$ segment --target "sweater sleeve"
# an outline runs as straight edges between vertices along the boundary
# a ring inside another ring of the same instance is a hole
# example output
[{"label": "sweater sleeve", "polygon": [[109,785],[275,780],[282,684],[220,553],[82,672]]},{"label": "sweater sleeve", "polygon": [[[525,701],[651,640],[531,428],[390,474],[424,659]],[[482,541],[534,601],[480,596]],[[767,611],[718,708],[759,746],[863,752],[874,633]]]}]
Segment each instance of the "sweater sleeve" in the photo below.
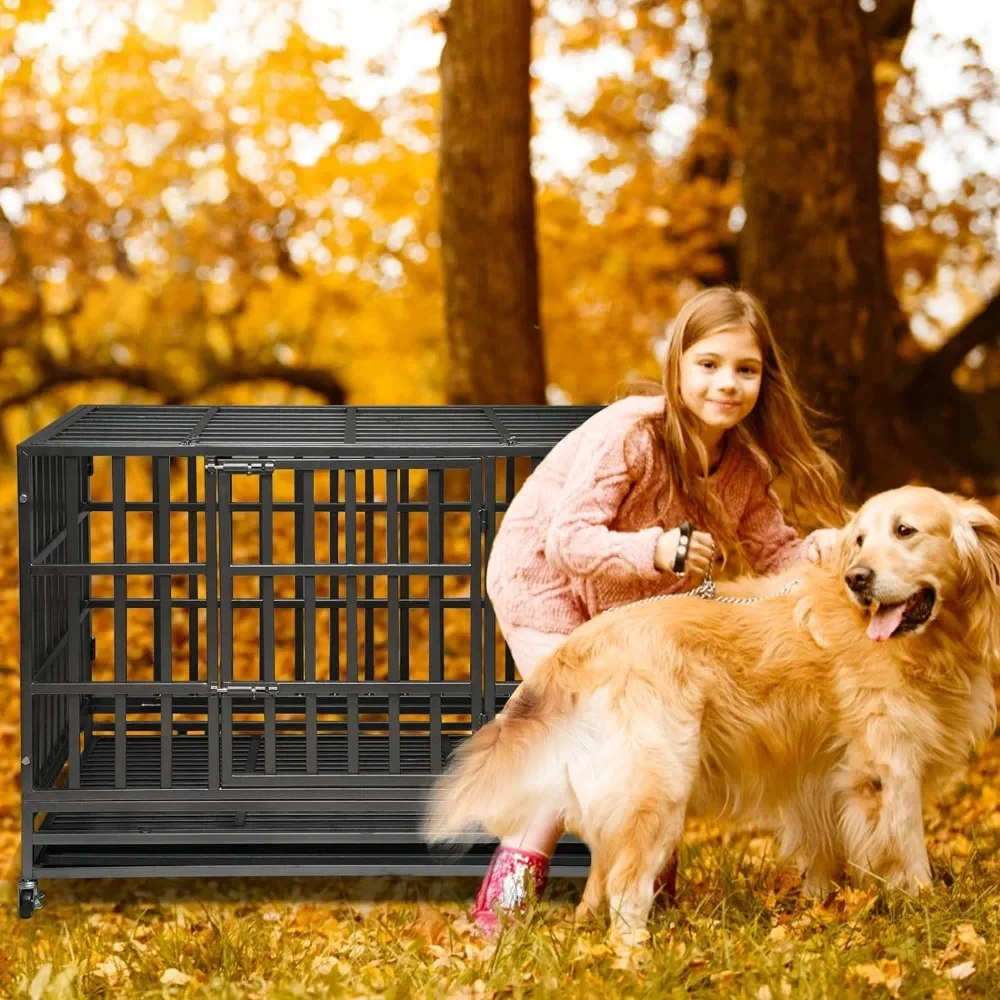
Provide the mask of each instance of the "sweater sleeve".
[{"label": "sweater sleeve", "polygon": [[[613,428],[602,437],[585,438],[569,468],[545,540],[545,557],[557,570],[571,576],[601,576],[614,580],[659,579],[664,575],[654,566],[655,546],[664,529],[658,525],[637,531],[621,532],[612,529],[620,508],[633,485],[624,451],[628,426]],[[644,433],[629,437],[629,458],[639,474],[651,463],[652,440]]]},{"label": "sweater sleeve", "polygon": [[762,574],[778,571],[804,557],[805,543],[785,520],[778,501],[769,487],[766,475],[762,472],[754,481],[746,507],[738,529],[738,536],[746,554],[756,572]]}]

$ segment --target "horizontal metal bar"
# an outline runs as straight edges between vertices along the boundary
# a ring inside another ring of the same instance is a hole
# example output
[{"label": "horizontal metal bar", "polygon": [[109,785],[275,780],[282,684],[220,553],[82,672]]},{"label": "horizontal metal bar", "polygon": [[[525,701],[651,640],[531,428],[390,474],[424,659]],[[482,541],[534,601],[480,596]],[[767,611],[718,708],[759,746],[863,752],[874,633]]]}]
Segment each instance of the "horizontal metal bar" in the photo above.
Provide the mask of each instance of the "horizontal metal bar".
[{"label": "horizontal metal bar", "polygon": [[[318,681],[285,681],[267,682],[271,692],[289,695],[334,695],[385,696],[390,694],[411,697],[426,697],[433,694],[469,696],[471,681],[444,681],[434,682],[414,680],[404,681]],[[53,695],[83,695],[99,693],[106,696],[124,694],[136,697],[152,697],[169,694],[175,697],[192,696],[207,697],[220,691],[232,694],[249,693],[249,687],[241,681],[218,689],[206,682],[88,681],[84,682],[55,682],[33,683],[27,693],[32,696]],[[264,693],[264,682],[256,682],[257,693]]]},{"label": "horizontal metal bar", "polygon": [[[127,609],[146,609],[156,607],[160,601],[154,597],[142,598],[127,598],[123,606]],[[314,601],[316,609],[347,608],[347,598],[333,598],[317,596]],[[171,604],[175,607],[205,609],[206,598],[188,598],[174,597]],[[429,598],[412,597],[398,599],[398,606],[402,608],[425,609],[429,607]],[[471,606],[470,597],[451,597],[441,599],[441,606],[468,610]],[[275,609],[290,609],[305,606],[305,598],[274,598]],[[261,598],[232,598],[232,607],[237,608],[260,609],[263,603]],[[388,608],[389,598],[357,598],[357,607]],[[86,606],[92,609],[115,607],[113,598],[91,598]],[[482,597],[478,603],[484,607],[487,598]]]},{"label": "horizontal metal bar", "polygon": [[430,695],[450,695],[468,697],[471,687],[471,681],[440,681],[436,682],[415,680],[401,681],[279,681],[273,683],[282,695],[338,695],[342,696],[357,695],[364,697],[399,695],[410,697],[426,697]]},{"label": "horizontal metal bar", "polygon": [[[322,469],[339,468],[366,468],[362,463],[368,460],[370,468],[385,468],[385,461],[392,461],[395,468],[432,468],[435,460],[447,461],[442,456],[457,460],[474,460],[513,456],[544,457],[561,435],[555,435],[553,441],[513,445],[430,444],[402,442],[393,446],[364,444],[295,442],[295,450],[300,456],[316,456],[302,460],[302,468]],[[50,441],[23,446],[21,450],[30,456],[56,453],[70,457],[106,456],[111,457],[213,457],[221,450],[218,445],[207,443],[193,445],[125,440],[109,437],[85,442]],[[331,464],[327,458],[333,445],[345,457],[339,466]],[[255,451],[266,450],[267,444],[263,442],[254,447]],[[292,442],[274,441],[288,447]],[[435,467],[451,468],[447,463]],[[373,459],[369,457],[374,453],[381,457]],[[347,462],[347,456],[359,456]],[[283,468],[295,468],[291,464]]]},{"label": "horizontal metal bar", "polygon": [[[205,512],[204,501],[183,501],[175,500],[170,502],[169,509],[172,513]],[[329,513],[343,513],[348,509],[345,502],[317,500],[312,506],[316,512]],[[150,501],[126,501],[125,508],[128,513],[146,512],[150,513],[161,509],[161,505]],[[83,506],[85,513],[81,515],[80,521],[90,512],[110,513],[113,509],[113,503],[102,501],[86,501]],[[454,500],[440,503],[440,508],[446,512],[471,513],[470,501]],[[273,502],[274,512],[291,513],[303,509],[305,505],[291,500]],[[249,501],[234,501],[229,506],[235,512],[259,513],[261,504]],[[397,504],[398,509],[410,512],[428,512],[429,504],[425,501],[416,500]],[[380,513],[386,510],[386,501],[358,501],[355,506],[358,511],[372,510]],[[65,538],[64,531],[47,547],[46,552],[57,547],[58,541]],[[427,469],[426,464],[419,464],[416,468]],[[498,501],[498,509],[504,509],[502,502]]]},{"label": "horizontal metal bar", "polygon": [[[373,876],[417,877],[421,876],[480,877],[487,869],[489,861],[448,860],[417,862],[398,862],[363,860],[348,862],[311,863],[295,859],[284,863],[262,862],[245,858],[245,847],[234,853],[232,861],[213,861],[203,864],[170,864],[161,859],[130,865],[75,865],[62,867],[55,861],[37,860],[32,867],[36,878],[92,879],[97,878],[144,878],[161,877],[182,878],[312,876],[336,877]],[[548,869],[551,877],[587,877],[589,870],[589,855],[587,860],[561,864],[553,856]]]},{"label": "horizontal metal bar", "polygon": [[[460,563],[437,564],[419,563],[312,563],[306,564],[284,563],[234,563],[230,569],[235,575],[270,576],[348,576],[364,574],[375,575],[427,575],[431,576],[468,575],[471,571],[471,565]],[[31,565],[31,574],[38,576],[94,576],[122,574],[128,575],[205,575],[206,563],[113,563],[105,562],[83,563],[74,562],[55,565]]]},{"label": "horizontal metal bar", "polygon": [[[218,848],[227,844],[274,844],[287,843],[291,830],[264,831],[230,829],[217,831],[196,830],[159,833],[154,831],[137,833],[97,832],[87,830],[84,835],[86,845],[131,845],[190,844]],[[403,838],[419,844],[419,837],[406,838],[400,830],[391,828],[386,830],[328,831],[293,831],[296,844],[324,844],[397,843]],[[80,833],[48,833],[36,831],[32,838],[36,845],[62,845],[79,846],[82,838]]]},{"label": "horizontal metal bar", "polygon": [[70,794],[69,790],[49,790],[32,792],[27,800],[31,812],[57,814],[94,813],[97,804],[90,796],[100,796],[100,813],[128,816],[149,812],[177,815],[180,802],[184,813],[213,814],[238,811],[284,815],[290,813],[307,815],[326,814],[332,811],[356,811],[360,803],[377,809],[423,809],[428,784],[411,786],[408,782],[397,786],[378,789],[370,796],[364,787],[345,787],[317,797],[312,789],[286,788],[265,799],[233,789],[163,789],[155,787],[131,790],[92,789]]},{"label": "horizontal metal bar", "polygon": [[[384,453],[384,457],[343,458],[339,455],[335,458],[294,458],[268,454],[268,463],[274,471],[279,469],[324,471],[332,469],[356,469],[360,471],[386,469],[469,469],[474,462],[478,466],[480,455],[479,451],[470,451],[467,445],[456,453],[456,458],[421,459],[411,458],[407,447],[405,457],[396,457],[399,451],[387,450],[385,446],[357,445],[368,456]],[[350,444],[343,449],[338,443],[337,450],[351,455],[352,450]],[[438,453],[450,451],[447,446],[443,446]]]},{"label": "horizontal metal bar", "polygon": [[[229,804],[231,799],[253,802],[247,809],[258,809],[264,806],[265,800],[250,796],[235,788],[210,789],[205,787],[160,789],[147,787],[139,789],[48,789],[25,793],[25,809],[38,811],[50,808],[66,809],[74,801],[84,810],[96,807],[134,809],[151,807],[154,802],[165,800],[170,804],[183,803],[185,810],[200,802]],[[404,792],[411,793],[432,787],[438,775],[405,774],[395,775],[366,773],[351,775],[327,775],[323,786],[340,797],[351,791],[362,797]],[[303,794],[304,787],[290,787],[286,780],[273,789],[269,799],[276,801],[294,800]],[[309,784],[310,797],[305,802],[322,802],[314,785]]]},{"label": "horizontal metal bar", "polygon": [[124,694],[136,697],[153,697],[172,694],[174,697],[195,696],[206,698],[211,694],[208,682],[140,681],[129,681],[121,682],[97,680],[81,682],[34,682],[27,693],[33,696],[84,695],[98,693],[110,696]]},{"label": "horizontal metal bar", "polygon": [[96,562],[84,563],[72,562],[61,564],[47,564],[43,565],[31,564],[31,574],[37,576],[93,576],[122,574],[127,575],[205,575],[206,563],[177,562],[161,563],[152,562],[130,563]]},{"label": "horizontal metal bar", "polygon": [[432,576],[469,575],[471,568],[470,564],[458,563],[437,564],[423,563],[386,563],[274,563],[268,564],[252,563],[233,563],[230,569],[234,575],[253,576],[269,575],[296,576],[307,576],[404,575],[408,576],[421,575]]}]

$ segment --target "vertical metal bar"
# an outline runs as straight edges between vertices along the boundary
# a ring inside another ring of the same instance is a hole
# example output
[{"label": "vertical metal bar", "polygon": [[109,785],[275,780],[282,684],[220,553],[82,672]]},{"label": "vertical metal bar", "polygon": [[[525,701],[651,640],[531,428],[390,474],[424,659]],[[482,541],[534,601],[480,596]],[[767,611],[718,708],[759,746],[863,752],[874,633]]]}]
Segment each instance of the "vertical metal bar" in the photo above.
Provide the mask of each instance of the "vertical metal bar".
[{"label": "vertical metal bar", "polygon": [[[69,563],[81,563],[81,551],[79,524],[81,474],[81,460],[75,456],[66,458],[65,475],[66,529],[67,534],[66,557]],[[68,681],[81,683],[83,679],[80,620],[81,594],[80,577],[76,574],[68,576],[67,601],[68,631],[67,635]],[[67,788],[74,790],[80,789],[80,694],[71,694],[66,696],[68,700],[68,755],[69,771]]]},{"label": "vertical metal bar", "polygon": [[[398,620],[399,611],[398,590],[399,574],[389,574],[387,582],[388,606],[388,678],[391,683],[400,680]],[[386,560],[390,565],[398,561],[398,542],[397,469],[386,467]],[[400,774],[401,738],[400,715],[400,694],[389,694],[388,707],[389,774]]]},{"label": "vertical metal bar", "polygon": [[[52,493],[57,497],[57,504],[51,512],[49,540],[61,530],[65,532],[65,540],[60,544],[57,559],[61,557],[63,562],[68,562],[68,541],[70,529],[66,514],[68,497],[70,490],[68,482],[67,459],[53,457],[50,463],[49,473]],[[49,635],[49,641],[60,641],[63,636],[69,636],[71,617],[69,608],[70,578],[62,575],[55,587],[57,606],[62,612]],[[54,724],[52,728],[53,750],[68,730],[70,715],[69,698],[53,697]],[[67,643],[67,651],[59,679],[71,680],[74,676]]]},{"label": "vertical metal bar", "polygon": [[[22,807],[21,820],[22,831],[21,836],[21,879],[32,879],[34,875],[34,846],[33,839],[35,814],[33,809]],[[31,766],[22,766],[22,782],[25,775],[29,770]],[[22,785],[22,795],[26,789]]]},{"label": "vertical metal bar", "polygon": [[172,759],[173,737],[172,729],[173,709],[173,696],[167,692],[161,696],[161,708],[160,712],[161,724],[161,737],[160,746],[161,768],[160,782],[161,788],[172,788]]},{"label": "vertical metal bar", "polygon": [[[410,657],[409,616],[410,609],[407,602],[410,596],[409,575],[403,575],[399,580],[400,594],[403,603],[400,609],[400,679],[406,681],[410,680],[409,661]],[[399,473],[401,506],[399,515],[400,527],[400,540],[399,561],[404,564],[408,563],[410,558],[409,517],[409,468],[400,468]]]},{"label": "vertical metal bar", "polygon": [[[219,688],[225,688],[233,680],[233,641],[234,619],[232,557],[232,480],[229,474],[223,472],[218,475],[219,509],[219,567],[220,589],[220,641]],[[221,771],[223,782],[230,782],[234,774],[233,756],[234,750],[233,742],[234,738],[233,707],[231,698],[221,696],[219,708],[222,718]]]},{"label": "vertical metal bar", "polygon": [[[368,602],[364,610],[365,632],[365,681],[374,681],[374,608],[371,603],[374,597],[374,574],[369,572],[364,576],[364,595]],[[369,564],[374,563],[374,511],[371,507],[374,503],[374,470],[366,468],[364,477],[366,509],[365,514],[365,545],[364,550],[365,562]]]},{"label": "vertical metal bar", "polygon": [[168,681],[172,679],[172,603],[169,564],[171,560],[170,541],[170,478],[169,457],[158,456],[153,459],[154,472],[153,487],[153,500],[155,508],[153,518],[153,534],[154,562],[166,564],[167,568],[155,576],[156,605],[154,612],[154,676],[157,681]]},{"label": "vertical metal bar", "polygon": [[[496,618],[495,611],[487,593],[484,611],[484,667],[483,671],[485,718],[487,722],[495,717],[496,694]],[[486,527],[484,545],[484,566],[488,569],[492,546],[496,529],[496,466],[498,459],[492,456],[484,459],[485,486]]]},{"label": "vertical metal bar", "polygon": [[[93,682],[93,661],[92,650],[94,646],[92,598],[92,578],[88,575],[82,578],[81,600],[85,613],[85,620],[82,626],[83,634],[81,638],[83,653],[83,674],[86,681]],[[84,562],[91,562],[91,513],[90,509],[91,489],[91,477],[94,467],[94,460],[91,455],[83,459],[81,473],[81,507],[83,514],[81,529],[81,557]],[[93,736],[93,710],[87,712],[84,721],[84,747]]]},{"label": "vertical metal bar", "polygon": [[57,624],[55,620],[64,604],[56,598],[56,589],[62,578],[31,578],[31,570],[37,551],[50,540],[49,524],[59,499],[50,481],[49,467],[55,460],[42,456],[30,457],[18,451],[19,498],[24,497],[19,503],[20,614],[21,666],[22,744],[30,754],[30,763],[22,773],[22,796],[27,789],[34,787],[35,779],[54,742],[57,725],[53,698],[46,696],[34,697],[30,693],[45,653],[50,647],[50,637]]},{"label": "vertical metal bar", "polygon": [[[332,574],[329,576],[331,605],[330,612],[329,660],[329,680],[340,680],[340,625],[341,613],[339,607],[334,607],[333,602],[339,600],[341,592],[341,576]],[[336,508],[339,504],[339,470],[331,469],[329,475],[329,488],[331,505],[328,528],[329,542],[329,560],[331,564],[339,562],[339,514]]]},{"label": "vertical metal bar", "polygon": [[512,455],[507,455],[504,460],[505,464],[505,482],[506,486],[505,495],[505,499],[508,504],[511,501],[515,493],[515,488],[516,456]]},{"label": "vertical metal bar", "polygon": [[[275,681],[275,637],[274,576],[272,570],[263,569],[260,580],[261,608],[260,631],[260,679],[266,683]],[[265,473],[259,479],[259,534],[260,562],[266,566],[273,563],[273,478]],[[264,699],[265,751],[265,775],[276,775],[276,752],[275,695],[266,692]]]},{"label": "vertical metal bar", "polygon": [[[206,606],[206,680],[208,685],[206,733],[208,744],[208,788],[214,789],[220,788],[220,698],[212,689],[220,684],[219,662],[217,656],[219,605],[217,593],[219,566],[217,543],[217,478],[214,470],[210,468],[211,460],[206,457],[204,465],[206,571],[205,576]],[[222,611],[223,623],[232,613],[231,601]]]},{"label": "vertical metal bar", "polygon": [[[347,628],[346,650],[347,660],[347,680],[354,683],[358,681],[357,571],[349,575],[346,582],[347,600],[346,616]],[[345,469],[345,564],[357,564],[357,527],[356,472],[352,469]],[[348,774],[359,774],[359,700],[357,694],[350,694],[347,699],[348,705]]]},{"label": "vertical metal bar", "polygon": [[47,603],[36,609],[34,594],[38,578],[32,576],[31,571],[38,541],[36,529],[36,511],[43,502],[38,493],[35,471],[38,461],[18,448],[17,454],[19,598],[20,626],[20,685],[21,753],[29,762],[21,764],[22,830],[22,850],[21,877],[31,879],[33,870],[33,813],[24,807],[25,796],[35,789],[35,777],[42,764],[42,742],[34,730],[35,699],[33,689],[38,645],[36,641],[39,616],[47,617],[51,606]]},{"label": "vertical metal bar", "polygon": [[[296,469],[294,473],[294,557],[296,565],[301,565],[303,561],[303,536],[304,470]],[[293,611],[294,622],[294,675],[296,682],[304,679],[303,663],[304,659],[304,607],[297,603]],[[294,578],[295,597],[297,601],[302,602],[304,594],[304,578],[297,574]]]},{"label": "vertical metal bar", "polygon": [[469,535],[470,553],[470,642],[471,726],[473,733],[482,723],[483,688],[482,667],[482,604],[481,600],[482,578],[481,550],[483,538],[483,521],[486,513],[482,501],[482,463],[475,463],[470,466],[470,531]]},{"label": "vertical metal bar", "polygon": [[[126,465],[124,457],[114,456],[112,460],[112,513],[113,561],[117,564],[127,563],[127,515],[126,492]],[[125,683],[127,679],[127,576],[118,572],[114,578],[113,590],[114,610],[114,678],[116,683]],[[116,694],[115,699],[115,716],[114,747],[115,767],[114,788],[126,788],[127,716],[127,698],[125,694]]]},{"label": "vertical metal bar", "polygon": [[[189,506],[187,521],[189,562],[198,563],[197,457],[192,455],[187,458],[187,498]],[[191,606],[188,612],[189,660],[189,681],[197,682],[199,678],[199,622],[197,606]],[[199,595],[198,574],[194,573],[188,576],[188,596],[192,602],[197,601]]]},{"label": "vertical metal bar", "polygon": [[[310,574],[303,579],[304,610],[303,615],[304,679],[309,682],[316,681],[316,577]],[[301,558],[306,564],[315,563],[315,508],[314,475],[311,469],[302,473],[301,491],[302,501],[302,531]],[[318,774],[317,731],[317,695],[309,694],[306,698],[306,773],[312,775]]]},{"label": "vertical metal bar", "polygon": [[[443,681],[443,578],[433,574],[428,581],[429,645],[429,681],[434,682]],[[443,563],[443,513],[441,507],[443,496],[443,469],[429,469],[428,474],[428,563],[437,564]],[[431,694],[429,698],[430,710],[430,734],[431,746],[440,745],[442,734],[442,700],[440,694]]]}]

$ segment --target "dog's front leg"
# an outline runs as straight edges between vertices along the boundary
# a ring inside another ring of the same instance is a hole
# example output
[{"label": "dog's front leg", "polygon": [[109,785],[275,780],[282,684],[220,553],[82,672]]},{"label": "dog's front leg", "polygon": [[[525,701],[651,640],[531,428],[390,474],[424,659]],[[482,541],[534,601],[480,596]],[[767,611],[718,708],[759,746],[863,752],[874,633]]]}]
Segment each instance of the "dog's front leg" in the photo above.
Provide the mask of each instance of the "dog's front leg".
[{"label": "dog's front leg", "polygon": [[922,766],[915,748],[897,731],[883,725],[870,725],[865,740],[849,748],[840,777],[842,830],[849,864],[853,869],[883,879],[887,885],[914,893],[930,884],[931,878],[923,825],[920,777]]},{"label": "dog's front leg", "polygon": [[844,855],[837,815],[834,790],[830,786],[827,773],[817,776],[805,776],[798,793],[782,806],[778,841],[781,858],[792,860],[802,875],[802,892],[811,897],[824,897],[832,890],[843,871]]}]

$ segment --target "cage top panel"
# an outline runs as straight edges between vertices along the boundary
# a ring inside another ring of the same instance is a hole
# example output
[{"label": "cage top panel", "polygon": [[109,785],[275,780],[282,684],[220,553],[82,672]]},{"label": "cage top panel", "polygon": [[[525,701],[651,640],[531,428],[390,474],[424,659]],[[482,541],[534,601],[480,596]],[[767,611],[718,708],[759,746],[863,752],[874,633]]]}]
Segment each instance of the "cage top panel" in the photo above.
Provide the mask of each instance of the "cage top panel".
[{"label": "cage top panel", "polygon": [[72,454],[186,454],[220,456],[320,456],[352,454],[424,455],[517,453],[547,450],[601,407],[587,406],[187,406],[96,405],[76,407],[20,444],[23,449]]}]

